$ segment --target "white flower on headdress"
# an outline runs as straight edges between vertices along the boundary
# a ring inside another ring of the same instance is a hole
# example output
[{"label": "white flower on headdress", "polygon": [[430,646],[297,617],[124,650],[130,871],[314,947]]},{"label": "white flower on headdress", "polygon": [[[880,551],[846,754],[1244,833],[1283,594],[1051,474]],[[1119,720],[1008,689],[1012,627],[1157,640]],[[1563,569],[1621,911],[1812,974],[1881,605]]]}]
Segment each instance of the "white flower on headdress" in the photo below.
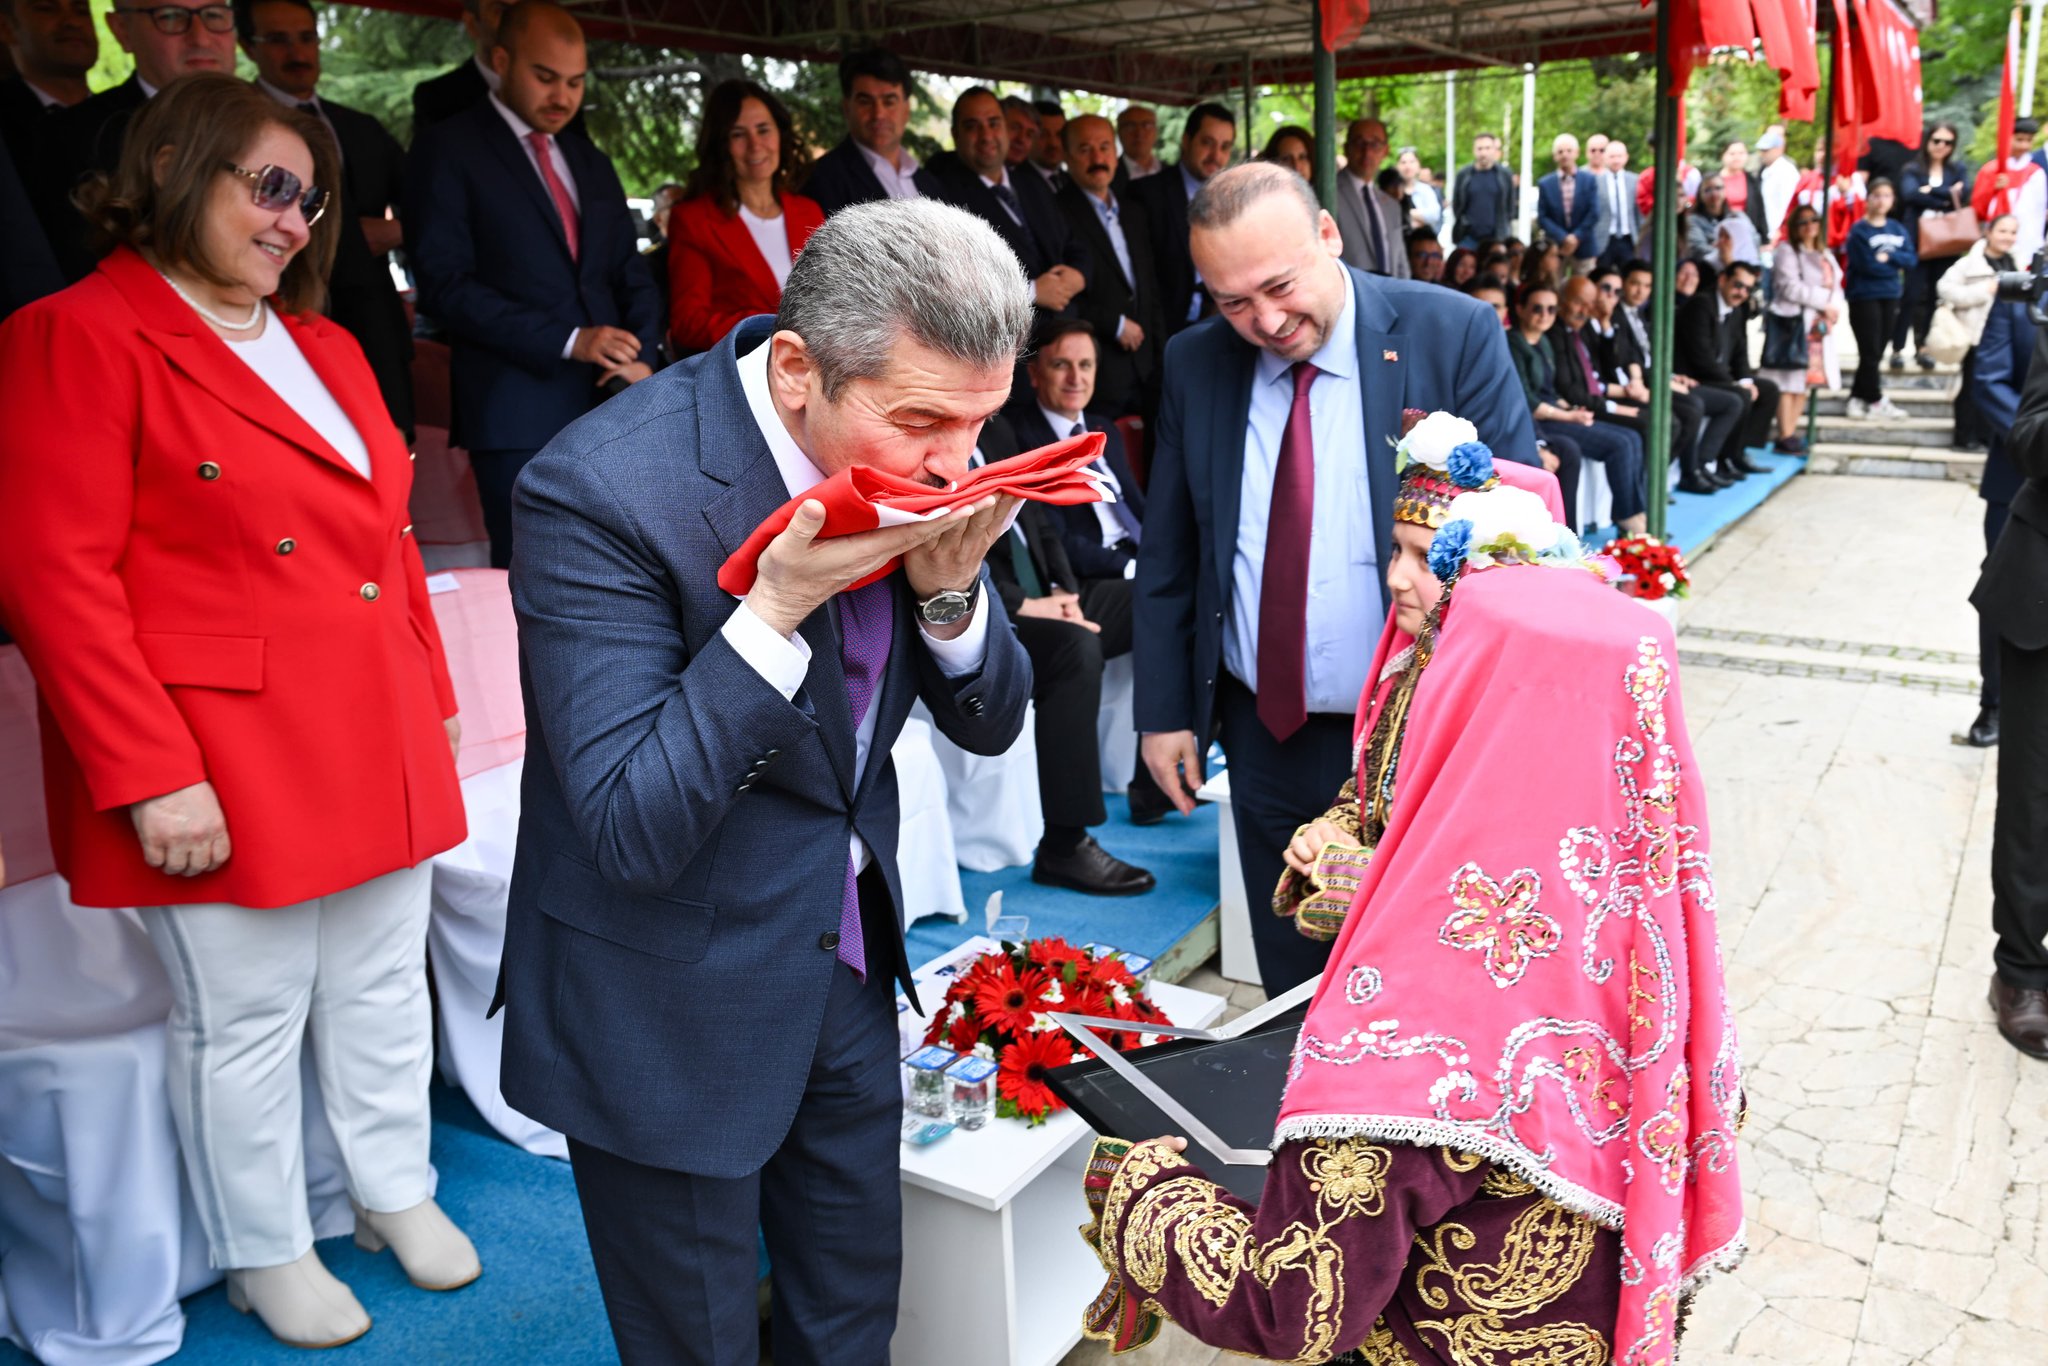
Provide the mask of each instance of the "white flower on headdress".
[{"label": "white flower on headdress", "polygon": [[1448,469],[1450,452],[1461,444],[1479,441],[1477,429],[1471,422],[1444,411],[1437,411],[1430,414],[1415,425],[1396,447],[1400,464],[1419,462],[1439,471]]},{"label": "white flower on headdress", "polygon": [[1533,559],[1568,546],[1576,552],[1576,541],[1569,529],[1554,522],[1542,499],[1535,493],[1505,485],[1488,490],[1464,493],[1452,499],[1446,511],[1446,522],[1461,519],[1470,522],[1470,558],[1478,564],[1483,556],[1499,554],[1518,559]]}]

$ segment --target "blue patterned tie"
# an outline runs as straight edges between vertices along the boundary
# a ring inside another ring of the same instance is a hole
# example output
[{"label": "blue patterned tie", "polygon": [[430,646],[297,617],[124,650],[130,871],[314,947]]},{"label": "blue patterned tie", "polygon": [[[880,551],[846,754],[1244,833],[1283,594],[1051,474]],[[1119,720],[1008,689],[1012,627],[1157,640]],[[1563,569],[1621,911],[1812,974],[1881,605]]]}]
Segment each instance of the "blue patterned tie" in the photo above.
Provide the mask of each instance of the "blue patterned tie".
[{"label": "blue patterned tie", "polygon": [[[1141,524],[1126,502],[1120,496],[1116,501],[1104,504],[1131,544],[1136,545],[1140,544],[1142,532]],[[1114,477],[1104,457],[1094,461],[1094,467],[1106,476]],[[1086,434],[1087,430],[1084,424],[1076,422],[1069,432],[1069,438],[1077,438]]]},{"label": "blue patterned tie", "polygon": [[[857,732],[874,699],[892,643],[894,607],[890,581],[886,578],[839,595],[839,608],[842,657],[853,724]],[[867,963],[857,887],[857,871],[849,852],[843,894],[837,957],[865,981]]]}]

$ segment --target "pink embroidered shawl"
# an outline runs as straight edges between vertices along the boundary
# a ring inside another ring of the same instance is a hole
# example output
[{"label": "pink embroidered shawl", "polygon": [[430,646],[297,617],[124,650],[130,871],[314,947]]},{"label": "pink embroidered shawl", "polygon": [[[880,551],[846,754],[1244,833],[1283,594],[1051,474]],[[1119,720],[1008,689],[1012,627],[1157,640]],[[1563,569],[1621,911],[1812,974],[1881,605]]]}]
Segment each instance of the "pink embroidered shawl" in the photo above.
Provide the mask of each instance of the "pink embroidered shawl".
[{"label": "pink embroidered shawl", "polygon": [[1516,565],[1465,571],[1445,612],[1435,652],[1412,699],[1389,821],[1304,1023],[1274,1140],[1357,1135],[1464,1149],[1518,1173],[1551,1198],[1624,1234],[1616,1355],[1622,1364],[1670,1361],[1678,1302],[1698,1278],[1740,1259],[1744,1219],[1734,1143],[1742,1099],[1736,1038],[1723,987],[1703,796],[1674,684],[1675,646],[1668,623],[1582,569]]}]

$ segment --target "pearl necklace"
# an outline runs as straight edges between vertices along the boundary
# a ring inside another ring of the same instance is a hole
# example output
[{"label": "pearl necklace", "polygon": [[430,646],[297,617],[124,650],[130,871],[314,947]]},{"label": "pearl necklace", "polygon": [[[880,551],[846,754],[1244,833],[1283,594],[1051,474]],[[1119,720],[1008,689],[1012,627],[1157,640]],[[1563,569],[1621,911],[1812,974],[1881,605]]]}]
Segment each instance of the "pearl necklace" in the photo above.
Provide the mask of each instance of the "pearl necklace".
[{"label": "pearl necklace", "polygon": [[260,299],[254,304],[246,321],[238,322],[224,318],[203,306],[189,294],[167,273],[159,269],[158,273],[176,294],[190,307],[204,319],[218,327],[231,331],[248,331],[257,328],[263,320],[264,302]]}]

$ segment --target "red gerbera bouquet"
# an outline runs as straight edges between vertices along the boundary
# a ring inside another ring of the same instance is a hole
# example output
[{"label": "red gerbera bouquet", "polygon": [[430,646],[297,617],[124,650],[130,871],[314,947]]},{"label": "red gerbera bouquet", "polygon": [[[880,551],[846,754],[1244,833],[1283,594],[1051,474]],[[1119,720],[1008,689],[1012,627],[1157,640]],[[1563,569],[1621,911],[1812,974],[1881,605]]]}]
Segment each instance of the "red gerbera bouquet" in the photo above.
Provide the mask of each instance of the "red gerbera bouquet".
[{"label": "red gerbera bouquet", "polygon": [[1646,535],[1619,538],[1607,544],[1600,553],[1613,558],[1625,575],[1619,585],[1624,592],[1645,600],[1661,599],[1667,596],[1682,598],[1688,596],[1690,580],[1683,556],[1679,549]]},{"label": "red gerbera bouquet", "polygon": [[1066,1108],[1045,1082],[1045,1072],[1089,1055],[1049,1018],[1053,1011],[1131,1021],[1133,1029],[1104,1035],[1109,1044],[1122,1052],[1140,1047],[1147,1025],[1171,1023],[1123,963],[1113,955],[1092,953],[1058,938],[1044,938],[986,953],[955,980],[933,1018],[924,1041],[968,1054],[979,1047],[999,1064],[997,1114],[1039,1125],[1054,1110]]}]

